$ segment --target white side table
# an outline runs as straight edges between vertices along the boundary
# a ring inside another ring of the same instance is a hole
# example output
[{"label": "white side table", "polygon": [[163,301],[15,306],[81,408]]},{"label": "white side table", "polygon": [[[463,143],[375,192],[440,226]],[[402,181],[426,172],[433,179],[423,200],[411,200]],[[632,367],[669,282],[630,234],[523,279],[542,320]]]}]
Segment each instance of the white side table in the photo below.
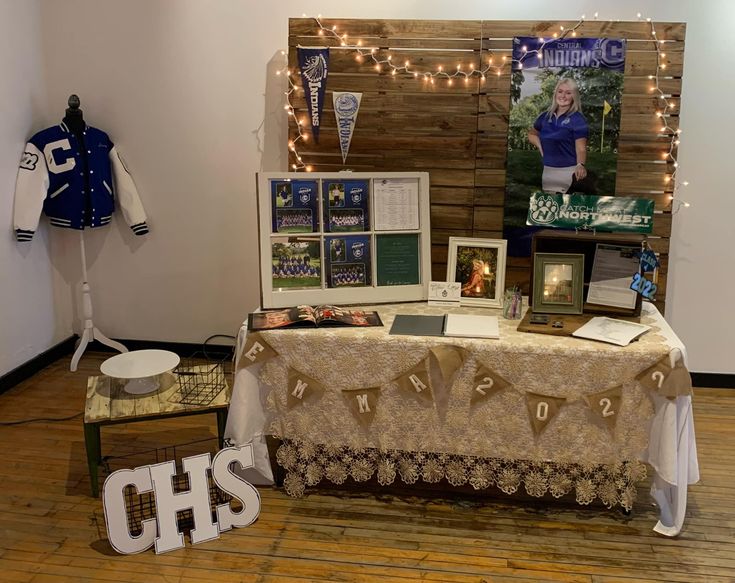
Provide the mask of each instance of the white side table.
[{"label": "white side table", "polygon": [[146,394],[156,391],[160,385],[160,375],[173,370],[180,363],[180,357],[176,354],[167,350],[148,349],[128,352],[116,355],[104,361],[100,367],[101,372],[105,375],[114,378],[128,380],[123,389],[128,393],[138,395]]}]

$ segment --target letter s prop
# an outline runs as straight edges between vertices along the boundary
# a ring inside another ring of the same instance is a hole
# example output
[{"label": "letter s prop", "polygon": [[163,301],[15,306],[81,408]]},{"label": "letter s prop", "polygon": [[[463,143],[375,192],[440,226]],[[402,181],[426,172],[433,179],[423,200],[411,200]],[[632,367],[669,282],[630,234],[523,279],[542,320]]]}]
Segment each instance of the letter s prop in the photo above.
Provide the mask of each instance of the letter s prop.
[{"label": "letter s prop", "polygon": [[220,533],[235,528],[250,526],[260,514],[261,503],[259,493],[256,488],[232,471],[229,467],[236,462],[242,470],[254,467],[253,451],[251,443],[240,447],[223,449],[215,455],[212,466],[213,479],[219,488],[241,501],[243,508],[239,513],[233,512],[229,504],[218,505],[216,510]]}]

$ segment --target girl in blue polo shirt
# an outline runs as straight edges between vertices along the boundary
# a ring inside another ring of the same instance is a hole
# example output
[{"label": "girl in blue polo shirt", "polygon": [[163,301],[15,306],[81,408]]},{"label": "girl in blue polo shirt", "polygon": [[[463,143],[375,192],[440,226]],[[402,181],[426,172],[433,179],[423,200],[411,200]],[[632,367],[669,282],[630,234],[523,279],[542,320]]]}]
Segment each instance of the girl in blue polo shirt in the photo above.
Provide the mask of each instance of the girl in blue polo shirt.
[{"label": "girl in blue polo shirt", "polygon": [[529,142],[539,149],[543,159],[542,190],[551,193],[566,193],[575,178],[581,181],[587,174],[585,166],[589,131],[587,123],[581,112],[581,100],[576,82],[568,78],[561,78],[556,85],[552,102],[549,108],[537,118],[528,133]]}]

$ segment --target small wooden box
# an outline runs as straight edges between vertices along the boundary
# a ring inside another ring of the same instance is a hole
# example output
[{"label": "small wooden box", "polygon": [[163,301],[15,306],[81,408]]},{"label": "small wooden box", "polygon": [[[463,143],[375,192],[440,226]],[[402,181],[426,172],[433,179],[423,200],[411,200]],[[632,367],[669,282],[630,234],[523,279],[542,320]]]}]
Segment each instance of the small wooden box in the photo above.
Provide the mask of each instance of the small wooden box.
[{"label": "small wooden box", "polygon": [[[584,313],[617,316],[640,316],[642,300],[641,295],[637,295],[636,304],[634,310],[609,306],[590,304],[586,301],[597,244],[617,245],[640,249],[647,236],[640,234],[595,233],[586,231],[577,232],[549,229],[535,233],[532,240],[532,260],[536,253],[573,253],[584,254]],[[533,301],[533,270],[532,268],[529,302]]]}]

